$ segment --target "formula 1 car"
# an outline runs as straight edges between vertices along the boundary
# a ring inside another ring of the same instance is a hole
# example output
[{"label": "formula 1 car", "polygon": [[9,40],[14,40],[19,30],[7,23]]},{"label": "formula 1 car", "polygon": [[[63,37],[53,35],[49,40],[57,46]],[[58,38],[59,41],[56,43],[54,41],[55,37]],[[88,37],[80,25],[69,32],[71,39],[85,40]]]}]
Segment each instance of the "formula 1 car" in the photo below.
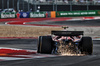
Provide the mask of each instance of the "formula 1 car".
[{"label": "formula 1 car", "polygon": [[93,52],[93,47],[92,38],[90,37],[83,37],[83,33],[85,32],[82,31],[51,31],[51,36],[39,36],[38,39],[38,44],[37,53],[50,54],[56,54],[69,53],[70,52],[72,54],[76,53],[77,54],[87,54],[91,55]]}]

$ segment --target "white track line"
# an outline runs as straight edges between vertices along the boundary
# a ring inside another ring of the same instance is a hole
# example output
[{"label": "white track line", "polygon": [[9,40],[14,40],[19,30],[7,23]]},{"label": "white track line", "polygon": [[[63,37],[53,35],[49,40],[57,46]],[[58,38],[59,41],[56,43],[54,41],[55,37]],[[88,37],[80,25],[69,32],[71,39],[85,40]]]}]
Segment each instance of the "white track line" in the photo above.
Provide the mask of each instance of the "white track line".
[{"label": "white track line", "polygon": [[20,60],[25,59],[27,58],[22,58],[10,57],[0,57],[1,62],[2,61],[9,60]]},{"label": "white track line", "polygon": [[[54,57],[58,57],[55,55],[46,55],[40,54],[42,55],[37,56],[39,55],[35,56],[37,55],[33,56],[35,55],[14,55],[17,57],[0,57],[0,61],[13,60],[19,60],[28,59],[32,59],[41,58]],[[29,58],[20,58],[22,57],[31,57]]]},{"label": "white track line", "polygon": [[[14,48],[2,47],[0,47],[0,49],[6,49],[17,50],[23,50],[25,49],[20,49]],[[28,51],[31,52],[37,52],[37,50],[26,50],[28,53]]]},{"label": "white track line", "polygon": [[[36,58],[56,57],[56,55],[48,55],[48,54],[38,54],[38,53],[35,54],[30,54],[30,55],[10,55],[10,56],[9,55],[5,55],[4,57],[2,56],[2,57],[0,57],[0,61],[6,61],[6,60],[22,60],[22,59],[35,59]],[[16,50],[23,50],[23,49],[16,49],[16,48],[7,48],[7,47],[0,47],[0,49],[8,49],[8,50],[11,49],[11,50],[15,50],[16,51]],[[36,50],[26,50],[26,52],[38,52]],[[5,56],[7,56],[6,58]],[[9,57],[8,56],[9,56]]]}]

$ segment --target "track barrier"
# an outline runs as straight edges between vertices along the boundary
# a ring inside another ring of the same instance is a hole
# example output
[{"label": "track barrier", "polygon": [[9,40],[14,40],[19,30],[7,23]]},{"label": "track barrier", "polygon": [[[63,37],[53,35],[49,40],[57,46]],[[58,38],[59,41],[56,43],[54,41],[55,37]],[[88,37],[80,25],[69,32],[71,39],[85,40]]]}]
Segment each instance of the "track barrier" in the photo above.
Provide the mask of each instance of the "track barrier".
[{"label": "track barrier", "polygon": [[[100,16],[100,10],[89,10],[87,11],[51,11],[50,14],[51,18],[62,17],[77,17],[90,16]],[[48,13],[46,12],[23,12],[13,13],[15,12],[11,13],[13,12],[9,12],[7,13],[0,13],[0,17],[1,19],[6,18],[48,18],[47,15],[48,17]]]}]

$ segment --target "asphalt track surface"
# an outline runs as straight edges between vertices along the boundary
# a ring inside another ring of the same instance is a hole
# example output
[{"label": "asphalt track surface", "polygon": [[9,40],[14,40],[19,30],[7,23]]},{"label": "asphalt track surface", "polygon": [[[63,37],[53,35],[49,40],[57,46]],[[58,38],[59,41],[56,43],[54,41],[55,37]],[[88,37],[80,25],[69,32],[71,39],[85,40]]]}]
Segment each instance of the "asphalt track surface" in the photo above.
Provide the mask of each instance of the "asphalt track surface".
[{"label": "asphalt track surface", "polygon": [[[93,55],[79,56],[60,56],[49,58],[51,57],[47,58],[48,57],[44,58],[32,59],[21,60],[5,61],[0,61],[0,66],[100,66],[100,41],[98,40],[94,40],[93,43]],[[0,47],[7,47],[16,48],[28,50],[37,50],[37,39],[0,39]],[[31,22],[27,24],[45,24],[60,25],[64,25],[79,26],[100,26],[100,20],[93,20],[89,21],[87,20],[85,21],[63,21],[63,23],[61,22],[33,22],[35,23]]]},{"label": "asphalt track surface", "polygon": [[94,20],[96,19],[92,20],[74,20],[60,21],[48,21],[34,22],[28,22],[25,24],[34,24],[47,25],[61,25],[74,26],[87,26],[87,27],[91,26],[95,27],[99,26],[100,28],[100,19]]},{"label": "asphalt track surface", "polygon": [[[93,47],[93,55],[79,56],[61,56],[59,57],[60,56],[56,57],[49,58],[51,57],[47,58],[48,57],[44,58],[32,59],[20,60],[6,61],[0,61],[0,66],[99,66],[100,64],[100,50],[99,52],[100,48],[100,41],[96,40],[94,40],[93,43],[94,44]],[[31,50],[29,49],[33,50],[37,50],[37,39],[1,39],[0,42],[0,47],[9,47],[13,48],[11,47],[22,49]]]}]

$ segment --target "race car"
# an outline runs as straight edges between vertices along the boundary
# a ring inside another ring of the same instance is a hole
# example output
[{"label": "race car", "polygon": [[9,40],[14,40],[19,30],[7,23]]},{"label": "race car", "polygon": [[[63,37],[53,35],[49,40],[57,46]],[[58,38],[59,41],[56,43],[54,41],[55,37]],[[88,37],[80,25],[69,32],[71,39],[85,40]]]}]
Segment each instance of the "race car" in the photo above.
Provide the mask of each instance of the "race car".
[{"label": "race car", "polygon": [[65,53],[78,54],[87,54],[91,55],[93,52],[93,47],[92,38],[90,37],[84,37],[83,34],[85,32],[81,31],[51,31],[51,36],[39,36],[38,39],[38,44],[37,53],[48,54],[61,54]]}]

